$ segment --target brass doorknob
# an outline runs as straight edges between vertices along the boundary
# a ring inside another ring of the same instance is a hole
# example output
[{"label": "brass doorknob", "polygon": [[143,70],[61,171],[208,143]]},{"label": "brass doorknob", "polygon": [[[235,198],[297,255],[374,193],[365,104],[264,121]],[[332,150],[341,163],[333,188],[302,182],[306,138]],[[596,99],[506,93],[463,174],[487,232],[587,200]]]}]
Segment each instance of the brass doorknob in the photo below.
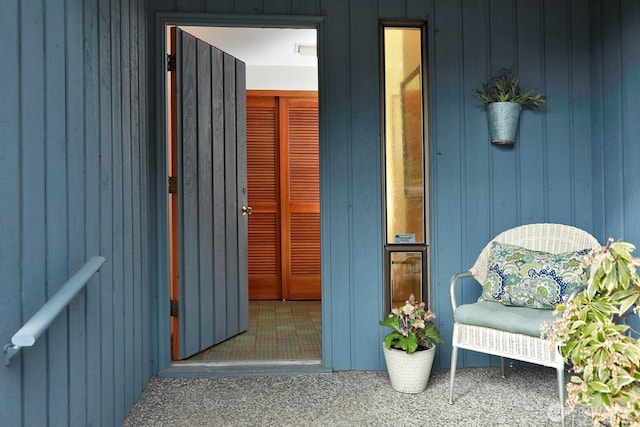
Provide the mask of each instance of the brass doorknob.
[{"label": "brass doorknob", "polygon": [[251,215],[252,213],[252,208],[247,206],[243,206],[242,209],[243,216],[244,215]]}]

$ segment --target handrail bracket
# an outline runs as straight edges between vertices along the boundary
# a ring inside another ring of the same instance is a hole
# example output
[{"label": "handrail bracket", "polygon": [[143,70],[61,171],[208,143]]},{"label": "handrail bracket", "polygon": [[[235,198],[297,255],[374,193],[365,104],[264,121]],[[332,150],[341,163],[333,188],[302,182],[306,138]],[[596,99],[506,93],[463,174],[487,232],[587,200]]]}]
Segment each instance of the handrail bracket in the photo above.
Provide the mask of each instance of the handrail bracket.
[{"label": "handrail bracket", "polygon": [[13,345],[14,344],[7,344],[4,346],[5,360],[5,365],[9,367],[11,359],[16,353],[18,353],[21,348],[21,347]]}]

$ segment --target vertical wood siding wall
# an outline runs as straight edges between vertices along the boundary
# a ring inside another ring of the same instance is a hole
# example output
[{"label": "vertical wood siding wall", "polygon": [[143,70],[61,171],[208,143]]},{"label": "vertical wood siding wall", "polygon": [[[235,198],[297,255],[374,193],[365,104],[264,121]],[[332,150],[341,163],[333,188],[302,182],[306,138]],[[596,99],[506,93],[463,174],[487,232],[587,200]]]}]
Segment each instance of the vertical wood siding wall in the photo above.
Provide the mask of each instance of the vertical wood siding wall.
[{"label": "vertical wood siding wall", "polygon": [[594,224],[604,240],[609,237],[630,241],[639,247],[635,253],[640,254],[640,170],[638,166],[640,155],[640,1],[594,1],[591,9],[592,23],[591,92],[591,126],[594,144],[593,148],[594,170],[593,174],[594,202]]},{"label": "vertical wood siding wall", "polygon": [[[561,222],[583,228],[602,240],[609,234],[640,244],[640,226],[634,216],[639,206],[638,169],[632,166],[638,157],[640,130],[638,122],[639,1],[447,0],[412,0],[206,1],[166,0],[150,4],[151,11],[227,14],[278,15],[315,15],[324,17],[320,36],[320,67],[322,220],[325,333],[330,339],[323,347],[324,361],[334,369],[377,369],[383,367],[379,346],[385,331],[376,325],[382,313],[382,244],[381,231],[380,116],[378,22],[382,19],[426,20],[428,27],[428,70],[429,88],[433,306],[439,317],[436,321],[446,341],[452,331],[452,315],[448,298],[448,280],[452,274],[468,268],[489,238],[508,228],[530,222]],[[503,67],[516,67],[525,88],[541,87],[550,100],[543,112],[523,112],[517,144],[511,148],[490,145],[485,110],[472,96],[472,91]],[[465,351],[458,361],[466,366],[492,363],[487,356]],[[451,348],[446,342],[438,351],[436,366],[448,367]],[[473,301],[480,292],[471,288],[458,300]]]},{"label": "vertical wood siding wall", "polygon": [[33,1],[3,0],[0,23],[5,33],[1,42],[0,117],[0,288],[0,345],[4,346],[23,323],[29,319],[90,256],[101,254],[108,261],[33,347],[23,349],[8,367],[0,366],[0,424],[16,426],[120,425],[151,376],[149,297],[148,172],[146,98],[147,49],[144,43],[147,27],[144,0],[51,0]]},{"label": "vertical wood siding wall", "polygon": [[[450,335],[452,322],[447,295],[448,278],[469,266],[488,238],[516,224],[540,221],[566,222],[586,229],[602,240],[609,235],[640,244],[638,168],[640,129],[640,1],[636,0],[304,0],[160,0],[146,3],[141,0],[4,1],[0,21],[5,31],[0,50],[3,77],[0,81],[0,193],[2,204],[0,211],[0,341],[1,346],[89,256],[100,253],[108,262],[35,347],[23,350],[9,367],[0,367],[0,418],[14,425],[119,425],[150,376],[164,345],[149,346],[157,329],[155,289],[150,287],[158,263],[149,247],[155,247],[156,214],[145,203],[156,191],[155,127],[149,119],[156,113],[153,24],[156,11],[205,12],[215,14],[321,16],[321,148],[324,308],[324,361],[335,369],[380,369],[383,365],[379,347],[384,331],[376,325],[382,314],[381,220],[378,43],[378,19],[420,19],[428,22],[432,207],[433,303],[444,339]],[[517,145],[510,149],[489,145],[485,112],[470,95],[490,75],[511,64],[518,68],[525,87],[541,86],[551,101],[542,113],[523,113]],[[487,358],[467,352],[460,360],[465,366],[490,363]],[[446,343],[439,348],[437,366],[447,367],[450,348]],[[466,301],[474,300],[474,293],[459,296]]]}]

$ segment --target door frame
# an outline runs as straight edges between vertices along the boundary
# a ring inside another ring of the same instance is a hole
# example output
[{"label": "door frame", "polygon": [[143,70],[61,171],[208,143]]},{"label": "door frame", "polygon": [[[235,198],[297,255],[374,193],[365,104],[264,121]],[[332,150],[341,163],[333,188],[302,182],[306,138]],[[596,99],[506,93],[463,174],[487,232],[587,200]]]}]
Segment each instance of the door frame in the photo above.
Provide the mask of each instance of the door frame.
[{"label": "door frame", "polygon": [[[325,127],[327,122],[322,100],[326,98],[325,78],[326,70],[326,31],[325,18],[320,16],[224,15],[201,13],[156,13],[153,51],[155,56],[154,67],[156,103],[155,108],[155,130],[151,130],[151,135],[155,135],[155,143],[151,143],[155,166],[150,189],[155,192],[150,205],[155,208],[155,261],[152,268],[155,286],[152,290],[151,307],[151,318],[155,320],[155,329],[152,325],[152,345],[155,363],[155,371],[162,376],[219,375],[214,369],[193,364],[176,366],[171,360],[169,289],[170,272],[169,245],[169,226],[168,209],[169,203],[167,178],[169,171],[166,154],[168,149],[167,120],[166,55],[167,49],[166,26],[210,26],[288,28],[311,28],[317,30],[318,62],[319,137],[321,159],[323,148],[323,135],[327,134]],[[322,310],[322,362],[315,371],[322,372],[331,372],[331,357],[330,352],[331,332],[329,315],[330,309],[330,282],[321,278]],[[309,365],[300,364],[300,372],[310,372]],[[321,198],[322,200],[322,168],[320,172]],[[238,367],[239,372],[248,373],[248,370]],[[321,253],[325,241],[321,238]],[[323,226],[321,218],[321,236]],[[230,374],[227,367],[225,374]],[[296,371],[295,365],[291,370]]]}]

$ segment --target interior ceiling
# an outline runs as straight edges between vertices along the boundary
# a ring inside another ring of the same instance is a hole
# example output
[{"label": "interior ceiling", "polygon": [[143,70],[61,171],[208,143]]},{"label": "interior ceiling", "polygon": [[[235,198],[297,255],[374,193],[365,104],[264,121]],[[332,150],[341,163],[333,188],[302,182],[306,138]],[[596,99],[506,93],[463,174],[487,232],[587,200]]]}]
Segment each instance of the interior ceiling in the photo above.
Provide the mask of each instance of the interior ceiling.
[{"label": "interior ceiling", "polygon": [[181,26],[180,28],[252,66],[304,66],[313,67],[317,66],[317,56],[303,56],[296,53],[297,45],[316,46],[316,29],[251,28],[219,27],[203,27]]}]

